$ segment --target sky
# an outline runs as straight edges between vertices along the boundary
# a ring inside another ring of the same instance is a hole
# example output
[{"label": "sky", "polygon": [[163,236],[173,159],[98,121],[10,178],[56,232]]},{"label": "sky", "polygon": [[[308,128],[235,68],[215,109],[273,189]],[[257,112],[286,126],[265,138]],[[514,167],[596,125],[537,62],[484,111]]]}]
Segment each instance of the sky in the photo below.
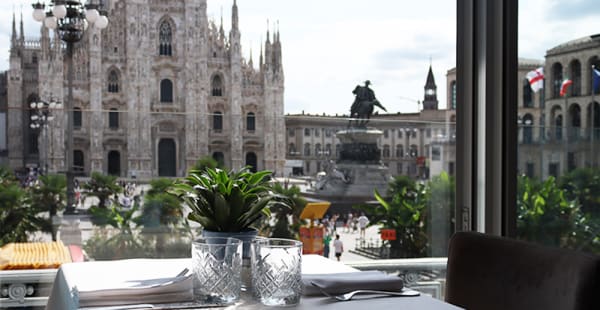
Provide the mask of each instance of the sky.
[{"label": "sky", "polygon": [[[422,101],[427,73],[431,64],[438,89],[439,108],[446,108],[446,72],[456,64],[456,2],[445,0],[423,0],[415,1],[399,0],[237,0],[238,5],[243,55],[247,60],[252,52],[254,66],[258,65],[258,56],[268,28],[271,34],[278,28],[280,34],[285,80],[285,113],[336,114],[348,114],[353,98],[352,89],[368,79],[378,99],[391,113],[418,112],[418,101]],[[546,50],[564,42],[600,32],[600,10],[595,9],[597,0],[519,0],[519,57],[543,60]],[[0,70],[8,70],[12,12],[17,14],[17,26],[22,11],[27,38],[38,38],[40,24],[31,19],[31,1],[15,0],[0,0]],[[232,0],[207,0],[207,15],[219,24],[222,16],[226,32],[230,30]]]}]

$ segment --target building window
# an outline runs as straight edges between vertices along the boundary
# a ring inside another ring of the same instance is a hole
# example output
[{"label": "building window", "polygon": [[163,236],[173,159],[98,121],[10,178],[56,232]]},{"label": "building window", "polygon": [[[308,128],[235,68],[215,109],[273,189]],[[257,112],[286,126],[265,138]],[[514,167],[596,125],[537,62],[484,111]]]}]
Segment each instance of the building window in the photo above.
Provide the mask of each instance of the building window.
[{"label": "building window", "polygon": [[552,76],[553,86],[552,97],[555,98],[559,98],[560,96],[560,91],[563,79],[562,66],[560,63],[554,63],[552,67]]},{"label": "building window", "polygon": [[554,176],[552,177],[557,178],[559,175],[559,163],[550,163],[548,168],[548,172],[550,176]]},{"label": "building window", "polygon": [[320,130],[322,129],[318,128],[315,128],[314,133],[315,137],[319,137],[320,135]]},{"label": "building window", "polygon": [[321,144],[317,143],[315,146],[315,155],[321,157],[323,153],[321,149]]},{"label": "building window", "polygon": [[172,32],[170,24],[166,21],[164,21],[160,24],[159,29],[159,55],[164,56],[171,56],[172,54],[172,48],[171,44],[172,40]]},{"label": "building window", "polygon": [[426,131],[426,136],[427,138],[431,138],[431,128],[427,128]]},{"label": "building window", "polygon": [[331,144],[326,144],[325,149],[325,155],[329,157],[332,153]]},{"label": "building window", "polygon": [[417,130],[416,128],[412,130],[411,138],[416,138],[417,136]]},{"label": "building window", "polygon": [[523,118],[523,143],[528,144],[534,143],[533,142],[533,116],[530,114],[526,114]]},{"label": "building window", "polygon": [[386,144],[386,145],[383,146],[383,158],[389,158],[390,156],[390,146]]},{"label": "building window", "polygon": [[396,148],[396,157],[399,158],[403,158],[404,156],[403,145],[397,145]]},{"label": "building window", "polygon": [[247,114],[246,121],[247,131],[255,131],[255,114],[252,112],[251,112]]},{"label": "building window", "polygon": [[529,162],[527,163],[526,164],[526,171],[525,173],[528,178],[533,178],[534,176],[534,167],[535,167],[534,163]]},{"label": "building window", "polygon": [[295,129],[290,128],[289,130],[288,128],[288,136],[290,137],[294,137],[295,135]]},{"label": "building window", "polygon": [[339,158],[340,156],[341,149],[341,145],[340,144],[336,144],[335,146],[336,158]]},{"label": "building window", "polygon": [[403,129],[398,129],[398,138],[402,138],[403,136]]},{"label": "building window", "polygon": [[524,79],[523,80],[523,106],[526,108],[533,108],[533,92],[531,88],[531,86],[528,79],[526,78]]},{"label": "building window", "polygon": [[305,128],[304,131],[304,136],[310,136],[310,128]]},{"label": "building window", "polygon": [[417,145],[412,145],[411,144],[409,153],[410,157],[414,158],[418,157],[418,149]]},{"label": "building window", "polygon": [[388,138],[389,136],[389,130],[385,129],[383,132],[383,134],[384,138]]},{"label": "building window", "polygon": [[73,111],[73,124],[74,128],[78,129],[82,127],[82,113],[81,108],[76,107]]},{"label": "building window", "polygon": [[325,136],[327,137],[331,137],[332,133],[333,132],[329,129],[325,129]]},{"label": "building window", "polygon": [[73,153],[73,168],[74,172],[78,172],[80,173],[84,171],[84,155],[83,151],[79,150],[74,150]]},{"label": "building window", "polygon": [[569,67],[570,71],[570,75],[569,77],[571,78],[573,83],[570,88],[570,96],[577,96],[581,95],[581,65],[579,61],[578,60],[574,60],[570,63]]},{"label": "building window", "polygon": [[310,145],[309,143],[305,143],[304,146],[304,156],[310,156],[311,154]]},{"label": "building window", "polygon": [[213,130],[220,132],[223,128],[223,121],[222,114],[220,111],[216,111],[213,115]]},{"label": "building window", "polygon": [[441,159],[441,150],[439,146],[432,146],[431,149],[431,157],[432,161],[440,161]]},{"label": "building window", "polygon": [[223,87],[221,78],[219,75],[215,75],[212,80],[211,86],[212,92],[211,90],[212,96],[222,96],[222,89]]},{"label": "building window", "polygon": [[456,81],[452,81],[451,84],[451,107],[449,107],[453,110],[456,110]]},{"label": "building window", "polygon": [[118,93],[119,91],[119,78],[118,74],[116,70],[111,70],[108,75],[108,92],[113,93]]},{"label": "building window", "polygon": [[173,101],[173,84],[171,80],[167,79],[163,79],[160,83],[160,102],[165,102],[172,103]]},{"label": "building window", "polygon": [[118,129],[119,127],[119,113],[117,109],[113,108],[111,108],[109,112],[109,128],[112,129]]},{"label": "building window", "polygon": [[288,151],[289,155],[297,155],[296,152],[296,148],[294,143],[290,143],[288,147]]},{"label": "building window", "polygon": [[396,168],[397,174],[400,174],[400,176],[403,172],[403,163],[399,162],[397,164],[397,170]]}]

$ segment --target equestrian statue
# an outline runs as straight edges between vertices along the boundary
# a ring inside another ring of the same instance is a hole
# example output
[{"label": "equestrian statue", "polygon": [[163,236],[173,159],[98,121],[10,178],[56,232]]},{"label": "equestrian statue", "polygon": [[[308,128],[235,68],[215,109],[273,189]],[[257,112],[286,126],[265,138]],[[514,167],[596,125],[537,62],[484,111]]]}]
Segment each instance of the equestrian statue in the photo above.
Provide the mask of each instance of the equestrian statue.
[{"label": "equestrian statue", "polygon": [[357,85],[352,93],[355,95],[355,99],[351,107],[350,112],[350,121],[348,126],[349,128],[354,120],[354,127],[366,128],[366,124],[368,123],[371,116],[373,114],[374,106],[378,107],[384,111],[388,112],[387,111],[376,98],[373,90],[368,87],[372,83],[368,80],[364,82],[365,86]]}]

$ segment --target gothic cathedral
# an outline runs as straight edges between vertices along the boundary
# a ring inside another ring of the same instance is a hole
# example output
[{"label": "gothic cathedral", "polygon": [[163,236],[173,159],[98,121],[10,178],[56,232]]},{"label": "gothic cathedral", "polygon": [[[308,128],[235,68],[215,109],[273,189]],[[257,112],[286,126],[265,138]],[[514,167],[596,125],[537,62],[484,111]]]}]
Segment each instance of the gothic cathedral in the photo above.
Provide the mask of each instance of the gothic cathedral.
[{"label": "gothic cathedral", "polygon": [[[207,18],[207,0],[188,1],[184,0],[112,0],[108,3],[110,24],[103,32],[91,26],[74,49],[74,115],[74,166],[79,175],[88,175],[93,171],[125,177],[148,178],[163,176],[183,176],[198,159],[211,156],[230,168],[238,169],[247,165],[258,170],[268,169],[278,174],[283,173],[285,158],[284,81],[279,30],[268,31],[257,69],[253,66],[252,57],[247,61],[241,56],[241,36],[236,0],[231,8],[231,28],[227,35],[222,22],[218,25]],[[24,39],[22,18],[18,36],[14,19],[10,55],[10,70],[6,73],[8,106],[7,125],[8,162],[13,169],[42,164],[51,173],[64,172],[66,114],[64,110],[52,111],[55,116],[44,129],[30,129],[30,103],[38,100],[64,102],[67,97],[67,69],[64,57],[65,47],[56,34],[41,26],[41,38],[33,41]]]}]

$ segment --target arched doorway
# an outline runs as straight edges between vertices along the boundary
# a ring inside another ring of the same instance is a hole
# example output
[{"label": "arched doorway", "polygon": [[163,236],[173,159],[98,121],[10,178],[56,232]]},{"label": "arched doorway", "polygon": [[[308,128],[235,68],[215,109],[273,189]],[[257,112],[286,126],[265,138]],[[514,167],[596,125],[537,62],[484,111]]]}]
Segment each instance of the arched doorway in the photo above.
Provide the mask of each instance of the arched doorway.
[{"label": "arched doorway", "polygon": [[158,146],[158,175],[166,177],[172,177],[176,176],[176,150],[175,141],[172,139],[160,139]]},{"label": "arched doorway", "polygon": [[246,155],[246,159],[245,164],[246,166],[250,166],[250,170],[253,172],[256,172],[257,170],[257,157],[255,153],[253,152],[248,152]]},{"label": "arched doorway", "polygon": [[212,156],[215,161],[217,161],[219,167],[224,167],[225,162],[224,155],[222,152],[214,152],[212,155]]},{"label": "arched doorway", "polygon": [[121,171],[120,166],[120,153],[117,151],[112,150],[108,154],[108,164],[107,171],[109,175],[120,176]]}]

